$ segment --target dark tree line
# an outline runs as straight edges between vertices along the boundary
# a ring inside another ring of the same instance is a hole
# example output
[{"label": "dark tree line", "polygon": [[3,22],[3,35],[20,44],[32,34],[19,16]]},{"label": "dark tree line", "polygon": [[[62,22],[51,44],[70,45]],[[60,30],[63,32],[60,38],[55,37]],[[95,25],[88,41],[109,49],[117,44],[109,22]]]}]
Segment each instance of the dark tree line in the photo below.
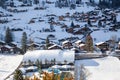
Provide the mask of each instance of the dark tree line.
[{"label": "dark tree line", "polygon": [[[12,32],[10,28],[9,27],[6,29],[5,36],[5,41],[7,45],[8,43],[8,45],[15,40],[12,39],[14,38]],[[27,50],[27,36],[26,32],[23,32],[21,40],[21,45],[22,53],[24,54]]]},{"label": "dark tree line", "polygon": [[5,2],[7,1],[3,0],[0,0],[0,6],[3,8],[5,8]]},{"label": "dark tree line", "polygon": [[102,6],[113,8],[114,6],[114,8],[119,7],[120,7],[120,0],[99,0],[99,5]]},{"label": "dark tree line", "polygon": [[[115,8],[120,7],[120,0],[99,0],[99,5],[100,7],[104,7]],[[91,2],[89,3],[94,3],[96,1],[94,0],[88,0]]]}]

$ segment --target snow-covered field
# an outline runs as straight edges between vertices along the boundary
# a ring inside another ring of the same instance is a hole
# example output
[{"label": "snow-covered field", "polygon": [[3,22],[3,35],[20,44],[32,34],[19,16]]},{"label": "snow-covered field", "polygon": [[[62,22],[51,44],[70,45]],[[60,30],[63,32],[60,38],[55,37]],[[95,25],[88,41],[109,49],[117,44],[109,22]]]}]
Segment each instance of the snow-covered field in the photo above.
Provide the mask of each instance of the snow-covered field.
[{"label": "snow-covered field", "polygon": [[14,70],[18,67],[21,62],[23,58],[23,55],[10,55],[6,54],[4,55],[0,54],[0,80],[3,80],[13,72],[14,72]]},{"label": "snow-covered field", "polygon": [[88,59],[75,61],[75,66],[79,68],[80,68],[80,65],[83,64],[90,74],[89,75],[87,78],[87,80],[120,80],[120,76],[119,78],[120,74],[120,60],[118,58],[109,56],[107,57],[95,59]]}]

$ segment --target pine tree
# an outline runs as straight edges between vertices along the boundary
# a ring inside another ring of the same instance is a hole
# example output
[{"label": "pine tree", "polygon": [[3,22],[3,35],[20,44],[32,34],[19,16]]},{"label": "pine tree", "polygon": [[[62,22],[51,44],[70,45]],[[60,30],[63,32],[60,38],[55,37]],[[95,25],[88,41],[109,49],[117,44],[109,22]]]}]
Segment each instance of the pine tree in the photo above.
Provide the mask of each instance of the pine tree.
[{"label": "pine tree", "polygon": [[30,38],[29,42],[30,46],[29,45],[29,50],[32,50],[30,51],[34,50],[34,44],[33,46],[34,41]]},{"label": "pine tree", "polygon": [[0,6],[3,8],[7,7],[5,5],[5,0],[0,0]]},{"label": "pine tree", "polygon": [[34,0],[34,4],[39,4],[39,0]]},{"label": "pine tree", "polygon": [[90,19],[88,19],[88,22],[87,22],[89,26],[92,26]]},{"label": "pine tree", "polygon": [[45,1],[42,1],[42,7],[45,7]]},{"label": "pine tree", "polygon": [[99,1],[99,5],[101,5],[102,1],[100,0]]},{"label": "pine tree", "polygon": [[71,25],[71,27],[74,27],[74,24],[72,20]]},{"label": "pine tree", "polygon": [[54,27],[53,24],[50,24],[50,30],[53,31],[54,31]]},{"label": "pine tree", "polygon": [[48,49],[49,45],[50,41],[49,43],[49,38],[47,36],[46,43],[46,49]]},{"label": "pine tree", "polygon": [[56,59],[54,57],[53,62],[54,66],[56,63]]},{"label": "pine tree", "polygon": [[114,15],[113,18],[113,23],[115,24],[117,22],[116,15]]},{"label": "pine tree", "polygon": [[23,54],[24,53],[27,51],[27,36],[26,32],[23,32],[21,43],[22,47]]},{"label": "pine tree", "polygon": [[13,41],[12,36],[11,29],[10,31],[9,26],[6,31],[5,42],[8,44]]},{"label": "pine tree", "polygon": [[98,26],[101,27],[102,25],[102,23],[100,19],[98,22]]},{"label": "pine tree", "polygon": [[92,0],[88,0],[90,1],[91,4],[92,2]]},{"label": "pine tree", "polygon": [[75,9],[76,7],[76,5],[75,4],[71,4],[70,7],[70,9]]},{"label": "pine tree", "polygon": [[28,63],[31,67],[33,64],[34,63],[30,60],[28,60]]},{"label": "pine tree", "polygon": [[41,72],[41,63],[39,62],[42,62],[37,59],[37,61],[35,63],[38,68],[39,72],[40,74]]},{"label": "pine tree", "polygon": [[93,40],[90,34],[89,33],[86,37],[86,50],[89,52],[93,52]]},{"label": "pine tree", "polygon": [[13,0],[11,0],[10,5],[12,7],[14,7],[14,3]]},{"label": "pine tree", "polygon": [[22,72],[20,70],[16,70],[14,75],[13,80],[23,80]]}]

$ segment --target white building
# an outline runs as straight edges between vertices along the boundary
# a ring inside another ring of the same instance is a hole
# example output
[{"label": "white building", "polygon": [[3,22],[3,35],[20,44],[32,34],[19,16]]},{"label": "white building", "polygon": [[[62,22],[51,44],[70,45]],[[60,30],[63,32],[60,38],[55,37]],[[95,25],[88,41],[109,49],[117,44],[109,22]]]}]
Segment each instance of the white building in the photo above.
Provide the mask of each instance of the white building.
[{"label": "white building", "polygon": [[46,61],[44,60],[50,61],[55,59],[56,63],[64,63],[64,61],[67,61],[67,63],[74,63],[74,59],[75,61],[74,56],[75,55],[74,51],[70,51],[66,50],[67,51],[57,50],[37,50],[33,51],[29,51],[25,53],[27,54],[24,55],[23,61],[27,61],[26,62],[30,60],[34,62],[37,60],[43,61],[41,62],[43,63]]}]

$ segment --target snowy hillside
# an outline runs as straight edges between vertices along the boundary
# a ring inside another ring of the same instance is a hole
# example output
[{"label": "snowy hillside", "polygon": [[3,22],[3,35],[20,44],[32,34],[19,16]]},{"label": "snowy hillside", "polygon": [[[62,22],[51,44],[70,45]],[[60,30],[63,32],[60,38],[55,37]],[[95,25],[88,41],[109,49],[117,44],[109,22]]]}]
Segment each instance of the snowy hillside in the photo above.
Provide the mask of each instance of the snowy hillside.
[{"label": "snowy hillside", "polygon": [[[65,15],[66,13],[70,13],[70,15],[71,15],[76,12],[87,12],[95,9],[93,8],[95,7],[87,7],[86,4],[84,4],[80,7],[78,7],[74,10],[70,10],[69,8],[63,8],[61,9],[54,6],[56,5],[52,4],[46,4],[46,10],[34,10],[34,8],[39,6],[40,5],[36,5],[29,7],[25,7],[9,8],[12,9],[23,10],[27,10],[27,12],[16,13],[12,13],[8,12],[9,13],[13,15],[13,17],[3,17],[0,19],[8,19],[9,22],[8,23],[0,24],[0,26],[1,38],[2,40],[5,35],[5,33],[6,27],[10,27],[10,29],[14,29],[13,28],[17,29],[19,28],[24,30],[22,31],[14,31],[13,33],[14,37],[14,41],[17,42],[21,42],[21,37],[23,32],[25,31],[27,33],[28,37],[28,39],[31,38],[36,42],[41,42],[41,40],[39,38],[47,39],[45,38],[50,34],[51,34],[55,35],[56,39],[57,40],[73,36],[74,37],[76,36],[74,35],[73,35],[69,33],[68,33],[62,29],[61,30],[61,26],[57,25],[54,26],[54,27],[56,31],[57,32],[45,32],[41,31],[44,29],[48,29],[50,28],[50,24],[48,23],[48,19],[51,17],[46,17],[46,15],[54,14],[56,15],[55,20],[56,21],[58,21],[58,16]],[[69,20],[64,21],[66,22],[60,21],[61,24],[65,24],[69,26],[71,25],[72,20],[71,20],[67,19]],[[83,25],[86,23],[82,23],[76,22],[74,23],[77,24]],[[29,24],[29,23],[31,20],[35,20],[35,23],[33,23]],[[6,11],[2,9],[0,10],[6,13],[7,11]],[[44,22],[39,22],[39,20],[44,20]],[[43,35],[45,36],[42,36]]]},{"label": "snowy hillside", "polygon": [[23,58],[23,56],[21,55],[4,55],[0,54],[0,80],[3,80],[8,76],[15,71],[15,70],[20,64]]},{"label": "snowy hillside", "polygon": [[[23,7],[17,6],[19,7],[8,7],[8,9],[12,10],[16,10],[20,11],[21,10],[26,12],[9,12],[2,9],[0,9],[0,11],[4,12],[5,14],[7,13],[12,15],[14,16],[5,17],[1,17],[1,19],[5,20],[3,19],[10,21],[7,23],[0,24],[0,39],[4,40],[5,32],[7,27],[10,27],[10,29],[21,29],[21,31],[13,31],[14,41],[20,43],[21,41],[21,37],[23,32],[26,32],[28,37],[28,41],[31,37],[35,42],[41,43],[43,40],[40,39],[46,39],[47,36],[51,34],[56,36],[55,37],[54,42],[58,42],[58,40],[63,39],[70,37],[78,37],[80,38],[84,35],[74,35],[65,31],[65,29],[61,28],[63,24],[64,25],[68,25],[66,26],[70,27],[72,21],[73,21],[75,25],[80,25],[80,27],[84,27],[83,26],[88,23],[86,22],[80,22],[75,20],[71,18],[65,18],[64,21],[60,21],[59,18],[59,16],[63,16],[67,14],[65,13],[69,13],[71,17],[75,12],[84,13],[82,12],[87,13],[88,11],[92,11],[95,10],[95,7],[89,6],[84,2],[88,2],[88,0],[83,0],[83,3],[78,7],[75,8],[77,9],[71,9],[64,7],[66,8],[61,8],[55,7],[55,4],[45,4],[46,9],[40,10],[35,10],[36,7],[39,7],[39,5],[36,5]],[[92,34],[93,38],[97,38],[96,39],[95,43],[96,42],[109,40],[111,36],[116,35],[119,39],[119,35],[120,31],[114,32],[114,33],[110,31],[110,32],[106,34],[104,31],[104,28],[103,28],[98,31],[94,31]],[[43,30],[50,29],[49,19],[52,17],[54,22],[61,24],[59,25],[53,25],[55,31],[50,32],[46,32]],[[102,37],[97,37],[101,34],[101,35],[106,35]],[[100,12],[98,16],[99,18],[102,13]],[[93,26],[92,30],[94,29],[99,29],[95,27],[95,28]],[[118,19],[119,21],[119,12],[117,17]],[[96,23],[98,22],[94,23],[92,24],[94,25],[98,24]],[[98,2],[98,0],[95,0],[95,2]],[[16,2],[16,4],[21,4],[17,2]],[[52,1],[55,2],[55,0]],[[50,15],[52,16],[47,16]],[[96,15],[95,17],[97,17]],[[77,30],[76,28],[75,30]],[[100,30],[100,34],[99,33]],[[107,35],[108,34],[110,35]]]},{"label": "snowy hillside", "polygon": [[88,70],[89,74],[89,77],[88,75],[87,80],[101,80],[99,79],[104,80],[119,80],[120,78],[119,79],[120,71],[120,60],[118,58],[109,56],[108,57],[96,59],[91,59],[79,60],[75,62],[76,67],[80,68],[80,65],[84,65],[87,70]]},{"label": "snowy hillside", "polygon": [[[89,74],[88,79],[86,80],[120,80],[119,75],[120,77],[120,60],[114,57],[109,56],[104,58],[91,59],[79,60],[75,61],[75,52],[70,50],[75,50],[75,51],[79,53],[80,52],[86,50],[86,43],[85,43],[87,39],[85,39],[88,34],[90,34],[91,40],[91,44],[93,39],[93,43],[92,48],[94,44],[99,43],[104,43],[108,45],[103,45],[99,50],[98,48],[99,51],[105,48],[107,50],[113,50],[111,49],[107,49],[106,47],[110,48],[115,46],[118,46],[114,48],[120,48],[120,44],[117,43],[120,41],[120,9],[114,9],[116,10],[106,8],[104,9],[100,8],[95,4],[89,2],[89,0],[81,0],[79,4],[75,3],[75,4],[69,2],[76,1],[74,0],[62,0],[62,5],[61,2],[57,4],[56,0],[40,0],[39,4],[34,4],[34,0],[22,0],[21,2],[18,0],[13,0],[14,6],[7,5],[6,10],[0,7],[0,51],[4,53],[3,51],[7,52],[9,53],[4,55],[0,53],[0,80],[2,80],[12,73],[19,65],[23,60],[24,64],[26,62],[35,61],[39,60],[45,63],[45,61],[54,61],[62,63],[66,62],[69,63],[75,63],[78,75],[78,79],[80,76],[80,71],[79,69],[82,63],[87,70],[88,70]],[[21,40],[23,35],[23,32],[26,32],[27,36],[27,40],[25,41],[25,47],[27,44],[27,50],[31,49],[34,51],[27,51],[24,56],[20,55],[12,55],[14,54],[8,55],[12,51],[17,50],[17,48],[20,48],[18,51],[22,52],[21,49],[21,41],[24,42],[24,41]],[[5,43],[6,35],[6,31],[8,27],[9,27],[12,34],[13,41],[9,42],[12,43],[16,43],[12,45],[6,42]],[[32,43],[36,43],[36,48],[34,48]],[[8,4],[12,1],[11,0],[7,0]],[[97,3],[98,3],[99,0],[93,0]],[[80,42],[76,44],[75,41],[80,41]],[[52,50],[45,50],[47,49],[54,49]],[[62,49],[63,50],[58,50],[58,48]],[[95,48],[98,46],[100,45],[96,45]],[[115,39],[112,41],[113,37]],[[6,45],[10,45],[8,46],[6,48]],[[68,3],[64,2],[68,1]],[[47,38],[49,38],[48,42]],[[63,6],[61,7],[59,5]],[[113,44],[110,43],[112,42]]]}]

